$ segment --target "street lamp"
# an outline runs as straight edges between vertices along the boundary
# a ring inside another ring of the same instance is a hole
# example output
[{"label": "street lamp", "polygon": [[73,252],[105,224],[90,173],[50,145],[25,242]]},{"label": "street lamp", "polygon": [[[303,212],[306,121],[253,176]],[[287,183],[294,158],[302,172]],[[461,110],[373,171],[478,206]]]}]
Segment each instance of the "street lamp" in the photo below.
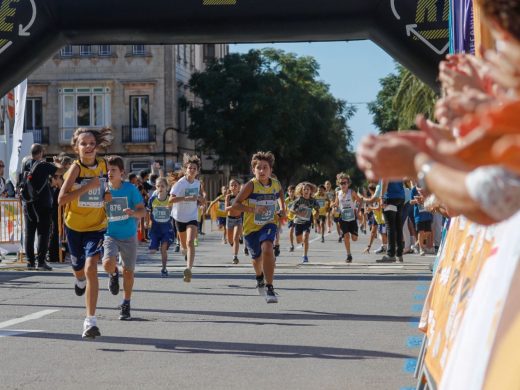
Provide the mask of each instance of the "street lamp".
[{"label": "street lamp", "polygon": [[[166,136],[169,131],[173,131],[178,133],[181,134],[187,134],[187,133],[182,131],[175,127],[169,127],[165,129],[164,128],[163,137],[163,168],[165,172],[166,170]],[[178,152],[174,153],[175,154],[178,156]]]}]

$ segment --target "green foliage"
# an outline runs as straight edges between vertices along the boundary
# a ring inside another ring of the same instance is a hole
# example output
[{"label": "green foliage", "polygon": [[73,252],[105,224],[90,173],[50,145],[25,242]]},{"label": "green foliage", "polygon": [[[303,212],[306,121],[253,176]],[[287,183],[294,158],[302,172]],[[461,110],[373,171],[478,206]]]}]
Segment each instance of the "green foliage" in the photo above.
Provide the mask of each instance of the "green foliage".
[{"label": "green foliage", "polygon": [[270,150],[275,154],[276,160],[274,171],[284,184],[293,183],[303,179],[321,181],[332,178],[349,162],[352,133],[346,122],[355,114],[355,107],[335,98],[330,94],[328,85],[318,80],[319,65],[313,57],[301,57],[275,49],[250,50],[247,54],[231,54],[217,61],[211,62],[205,72],[193,74],[189,86],[201,104],[190,108],[191,123],[189,129],[189,136],[194,139],[200,139],[204,150],[218,155],[218,164],[228,164],[236,174],[250,174],[250,155],[259,150]]},{"label": "green foliage", "polygon": [[376,100],[368,104],[368,108],[373,116],[373,122],[382,134],[390,131],[411,129],[415,129],[415,119],[418,114],[424,114],[428,117],[432,117],[435,101],[439,98],[434,91],[428,86],[422,82],[408,70],[397,64],[397,74],[390,74],[380,80],[381,88],[376,98]]}]

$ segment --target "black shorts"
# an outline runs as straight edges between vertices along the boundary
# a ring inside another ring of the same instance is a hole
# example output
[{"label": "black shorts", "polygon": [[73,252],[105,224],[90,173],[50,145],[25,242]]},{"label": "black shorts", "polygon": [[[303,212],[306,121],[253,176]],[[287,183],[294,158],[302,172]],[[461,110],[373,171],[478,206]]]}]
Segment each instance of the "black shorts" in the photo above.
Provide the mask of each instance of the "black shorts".
[{"label": "black shorts", "polygon": [[346,221],[340,220],[340,227],[343,234],[344,235],[350,233],[351,235],[355,235],[358,236],[358,225],[356,220],[352,221]]},{"label": "black shorts", "polygon": [[177,221],[175,221],[175,224],[177,232],[182,233],[186,232],[188,226],[191,225],[192,225],[198,228],[198,221],[194,220],[187,222],[186,223]]},{"label": "black shorts", "polygon": [[289,220],[288,223],[288,228],[291,228],[295,226],[294,220]]},{"label": "black shorts", "polygon": [[318,218],[319,221],[324,222],[326,221],[326,215],[319,215]]},{"label": "black shorts", "polygon": [[300,224],[295,223],[295,234],[296,236],[300,236],[305,232],[310,233],[311,225],[311,221]]},{"label": "black shorts", "polygon": [[421,221],[423,222],[418,222],[416,226],[416,230],[419,232],[431,232],[432,230],[432,221]]}]

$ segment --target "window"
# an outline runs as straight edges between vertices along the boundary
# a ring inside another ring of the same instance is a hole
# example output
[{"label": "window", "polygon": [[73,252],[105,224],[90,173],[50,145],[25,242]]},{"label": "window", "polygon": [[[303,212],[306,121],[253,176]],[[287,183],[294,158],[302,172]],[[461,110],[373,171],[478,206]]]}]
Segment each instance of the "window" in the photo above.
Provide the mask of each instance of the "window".
[{"label": "window", "polygon": [[144,45],[133,45],[132,48],[132,54],[138,56],[144,56],[145,54],[145,49]]},{"label": "window", "polygon": [[149,128],[149,97],[145,95],[146,96],[130,96],[130,124],[131,128]]},{"label": "window", "polygon": [[27,130],[42,129],[43,125],[42,104],[42,98],[33,98],[29,97],[27,99],[25,117],[25,129]]},{"label": "window", "polygon": [[110,119],[105,116],[109,114],[105,108],[110,107],[110,89],[101,87],[93,88],[65,88],[59,90],[61,101],[61,127],[65,129],[62,137],[63,141],[71,138],[73,130],[77,127],[103,127]]},{"label": "window", "polygon": [[73,54],[72,45],[66,45],[61,49],[60,54],[63,57],[71,57]]},{"label": "window", "polygon": [[91,46],[89,45],[80,45],[80,56],[90,56],[91,54]]},{"label": "window", "polygon": [[133,172],[138,172],[142,170],[149,170],[151,166],[151,161],[132,161],[130,164],[130,171]]},{"label": "window", "polygon": [[215,58],[216,54],[215,48],[215,44],[205,44],[203,47],[203,58],[204,62],[208,62],[210,60]]},{"label": "window", "polygon": [[111,46],[109,45],[99,45],[99,56],[110,56],[111,54]]}]

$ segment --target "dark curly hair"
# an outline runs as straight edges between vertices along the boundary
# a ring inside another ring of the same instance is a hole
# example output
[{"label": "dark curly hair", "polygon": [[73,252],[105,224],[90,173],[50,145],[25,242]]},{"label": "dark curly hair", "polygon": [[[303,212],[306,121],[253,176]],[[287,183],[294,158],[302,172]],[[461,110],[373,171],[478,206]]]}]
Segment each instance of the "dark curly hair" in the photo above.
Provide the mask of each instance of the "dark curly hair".
[{"label": "dark curly hair", "polygon": [[479,0],[483,13],[489,18],[497,22],[501,28],[507,31],[520,41],[520,0]]}]

